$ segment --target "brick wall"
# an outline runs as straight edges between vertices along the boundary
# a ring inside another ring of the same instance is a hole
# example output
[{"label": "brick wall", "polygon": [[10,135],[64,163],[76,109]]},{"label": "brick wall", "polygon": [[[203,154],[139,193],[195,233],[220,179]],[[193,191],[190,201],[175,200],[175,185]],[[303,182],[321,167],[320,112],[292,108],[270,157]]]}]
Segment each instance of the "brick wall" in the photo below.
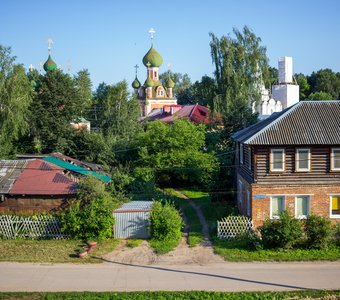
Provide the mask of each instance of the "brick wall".
[{"label": "brick wall", "polygon": [[[340,186],[302,186],[282,186],[253,184],[251,187],[252,191],[252,217],[255,227],[261,226],[264,220],[270,218],[270,195],[285,195],[285,207],[293,216],[295,213],[295,195],[310,195],[310,214],[320,215],[326,217],[330,217],[330,194],[340,194]],[[340,222],[340,219],[332,219],[332,223]],[[255,198],[259,196],[264,196],[264,198]],[[243,209],[241,213],[245,213]]]}]

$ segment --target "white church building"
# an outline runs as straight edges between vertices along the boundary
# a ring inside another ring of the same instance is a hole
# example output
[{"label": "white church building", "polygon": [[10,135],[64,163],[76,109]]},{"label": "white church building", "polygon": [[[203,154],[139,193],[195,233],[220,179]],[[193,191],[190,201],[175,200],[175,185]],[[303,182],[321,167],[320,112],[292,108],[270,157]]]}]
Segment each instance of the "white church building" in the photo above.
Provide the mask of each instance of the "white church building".
[{"label": "white church building", "polygon": [[259,104],[255,108],[255,104],[253,107],[253,112],[259,112],[259,119],[264,119],[270,115],[275,112],[279,112],[299,102],[299,85],[295,84],[293,80],[293,62],[292,57],[280,57],[278,63],[278,84],[272,86],[271,96],[269,90],[265,89],[264,85],[261,86],[261,99]]}]

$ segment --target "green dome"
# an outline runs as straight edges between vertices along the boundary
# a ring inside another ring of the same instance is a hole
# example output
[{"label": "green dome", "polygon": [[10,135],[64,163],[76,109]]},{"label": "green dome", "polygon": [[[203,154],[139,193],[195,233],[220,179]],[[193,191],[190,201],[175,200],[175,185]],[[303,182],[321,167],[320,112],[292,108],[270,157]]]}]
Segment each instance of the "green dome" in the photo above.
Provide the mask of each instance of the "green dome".
[{"label": "green dome", "polygon": [[44,63],[43,67],[46,72],[48,71],[55,70],[57,69],[57,65],[52,59],[50,54],[48,57],[48,60]]},{"label": "green dome", "polygon": [[137,78],[138,77],[136,77],[132,84],[132,86],[135,90],[136,89],[140,88],[141,84]]},{"label": "green dome", "polygon": [[173,88],[175,85],[174,81],[172,80],[170,76],[169,77],[167,83],[167,88]]},{"label": "green dome", "polygon": [[154,82],[149,76],[148,76],[145,82],[145,86],[148,87],[153,87],[155,83]]},{"label": "green dome", "polygon": [[163,60],[160,54],[152,47],[150,49],[143,58],[143,63],[147,68],[147,64],[150,63],[150,67],[158,67],[163,64]]}]

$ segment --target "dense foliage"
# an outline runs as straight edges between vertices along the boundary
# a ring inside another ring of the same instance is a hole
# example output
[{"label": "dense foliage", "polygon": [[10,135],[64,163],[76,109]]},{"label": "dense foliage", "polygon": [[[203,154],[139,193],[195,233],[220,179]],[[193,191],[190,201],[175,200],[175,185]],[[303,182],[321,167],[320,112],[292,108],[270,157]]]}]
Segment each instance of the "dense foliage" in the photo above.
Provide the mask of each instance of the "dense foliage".
[{"label": "dense foliage", "polygon": [[176,241],[180,240],[181,236],[182,223],[182,219],[179,213],[175,207],[171,203],[166,202],[163,206],[161,202],[154,202],[150,216],[151,238],[160,241],[168,241],[172,240]]},{"label": "dense foliage", "polygon": [[306,221],[305,228],[307,239],[307,243],[310,248],[321,249],[326,249],[330,244],[332,237],[333,232],[332,231],[331,221],[321,216],[309,215]]},{"label": "dense foliage", "polygon": [[299,241],[302,237],[303,232],[302,227],[299,220],[290,215],[287,211],[283,211],[280,215],[279,219],[269,219],[265,221],[260,229],[262,240],[265,248],[290,248]]}]

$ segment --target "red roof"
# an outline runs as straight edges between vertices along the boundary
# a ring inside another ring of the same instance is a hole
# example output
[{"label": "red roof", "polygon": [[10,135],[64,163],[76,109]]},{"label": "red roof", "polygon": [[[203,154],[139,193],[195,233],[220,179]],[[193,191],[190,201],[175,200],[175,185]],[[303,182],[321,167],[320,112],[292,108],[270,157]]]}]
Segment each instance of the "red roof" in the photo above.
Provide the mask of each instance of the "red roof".
[{"label": "red roof", "polygon": [[177,119],[188,119],[196,124],[202,124],[200,123],[208,124],[211,122],[208,108],[198,104],[193,105],[168,105],[164,106],[162,111],[158,114],[153,115],[146,118],[152,121],[158,119],[166,123],[173,123]]},{"label": "red roof", "polygon": [[28,162],[28,163],[23,171],[17,179],[8,194],[17,195],[62,195],[75,194],[77,184],[64,175],[63,176],[62,170],[54,168],[48,163],[40,159],[36,159]]}]

